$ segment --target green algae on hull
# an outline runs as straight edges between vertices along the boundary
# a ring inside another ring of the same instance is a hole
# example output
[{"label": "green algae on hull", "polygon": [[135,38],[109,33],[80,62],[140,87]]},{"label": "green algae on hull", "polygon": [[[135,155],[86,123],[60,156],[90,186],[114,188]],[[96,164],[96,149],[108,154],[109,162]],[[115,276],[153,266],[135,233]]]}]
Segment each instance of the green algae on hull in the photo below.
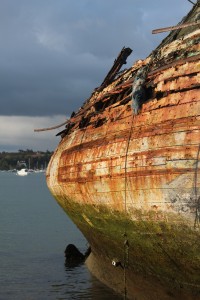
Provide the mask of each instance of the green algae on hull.
[{"label": "green algae on hull", "polygon": [[[65,198],[63,199],[56,197],[58,202],[84,235],[90,244],[92,249],[96,256],[105,257],[111,263],[114,258],[121,262],[122,267],[126,263],[126,267],[134,273],[153,278],[169,288],[183,288],[188,291],[194,291],[200,295],[200,231],[194,229],[186,224],[182,220],[177,217],[177,223],[175,223],[175,216],[166,215],[165,220],[155,221],[156,214],[153,212],[144,212],[137,210],[133,220],[130,215],[123,212],[109,210],[104,206],[95,206],[87,204],[80,204]],[[128,245],[128,262],[124,261],[125,244],[126,240]],[[142,218],[145,214],[145,219]]]}]

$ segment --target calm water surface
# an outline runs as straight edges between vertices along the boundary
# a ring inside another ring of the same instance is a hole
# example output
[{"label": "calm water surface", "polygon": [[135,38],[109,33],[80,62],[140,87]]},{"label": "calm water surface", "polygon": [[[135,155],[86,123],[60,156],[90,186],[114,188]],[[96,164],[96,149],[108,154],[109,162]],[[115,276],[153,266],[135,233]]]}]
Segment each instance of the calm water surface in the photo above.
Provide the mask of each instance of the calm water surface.
[{"label": "calm water surface", "polygon": [[102,284],[90,274],[84,264],[73,268],[66,268],[64,264],[64,249],[70,243],[75,244],[81,252],[85,252],[88,246],[87,242],[82,235],[57,204],[49,192],[46,186],[45,175],[36,173],[23,177],[18,176],[14,173],[6,172],[0,172],[0,281],[0,300],[47,300],[60,299],[93,299],[97,300],[116,299],[122,299],[113,292]]}]

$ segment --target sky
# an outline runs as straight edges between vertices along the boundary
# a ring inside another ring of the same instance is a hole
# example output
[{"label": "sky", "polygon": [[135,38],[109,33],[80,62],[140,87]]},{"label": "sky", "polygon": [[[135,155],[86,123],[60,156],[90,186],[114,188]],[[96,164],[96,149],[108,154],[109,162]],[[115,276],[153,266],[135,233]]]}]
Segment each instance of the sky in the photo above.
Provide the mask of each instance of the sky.
[{"label": "sky", "polygon": [[175,25],[188,13],[193,5],[187,0],[70,0],[0,0],[0,151],[14,151],[30,149],[42,151],[53,151],[61,138],[54,136],[64,128],[38,133],[33,132],[35,128],[51,127],[63,122],[70,116],[72,112],[78,110],[94,89],[99,86],[123,47],[130,47],[133,51],[125,67],[130,67],[137,59],[145,59],[167,34],[152,35],[151,31],[157,28]]}]

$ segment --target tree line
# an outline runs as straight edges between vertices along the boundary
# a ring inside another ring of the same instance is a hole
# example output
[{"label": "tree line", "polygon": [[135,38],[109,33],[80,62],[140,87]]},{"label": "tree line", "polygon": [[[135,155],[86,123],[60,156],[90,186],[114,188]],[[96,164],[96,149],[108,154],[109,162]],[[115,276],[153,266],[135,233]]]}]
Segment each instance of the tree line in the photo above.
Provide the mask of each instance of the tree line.
[{"label": "tree line", "polygon": [[46,152],[40,151],[34,151],[30,149],[24,150],[19,149],[18,152],[0,152],[0,170],[8,170],[19,169],[22,165],[25,166],[30,169],[45,169],[51,157],[52,154],[53,153],[47,150]]}]

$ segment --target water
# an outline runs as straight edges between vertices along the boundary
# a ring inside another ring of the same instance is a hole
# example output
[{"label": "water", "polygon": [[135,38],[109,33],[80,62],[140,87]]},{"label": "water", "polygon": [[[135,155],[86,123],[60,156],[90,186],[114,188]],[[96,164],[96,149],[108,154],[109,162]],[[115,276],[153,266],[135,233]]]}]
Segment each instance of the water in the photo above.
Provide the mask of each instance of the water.
[{"label": "water", "polygon": [[18,176],[14,173],[6,172],[0,172],[0,281],[0,300],[21,300],[88,299],[102,300],[111,299],[122,299],[101,283],[94,277],[90,273],[84,264],[78,266],[74,268],[66,268],[64,262],[64,251],[66,246],[70,243],[75,244],[81,252],[85,252],[88,246],[87,242],[75,226],[57,204],[47,189],[44,174],[33,174],[23,177]]}]

